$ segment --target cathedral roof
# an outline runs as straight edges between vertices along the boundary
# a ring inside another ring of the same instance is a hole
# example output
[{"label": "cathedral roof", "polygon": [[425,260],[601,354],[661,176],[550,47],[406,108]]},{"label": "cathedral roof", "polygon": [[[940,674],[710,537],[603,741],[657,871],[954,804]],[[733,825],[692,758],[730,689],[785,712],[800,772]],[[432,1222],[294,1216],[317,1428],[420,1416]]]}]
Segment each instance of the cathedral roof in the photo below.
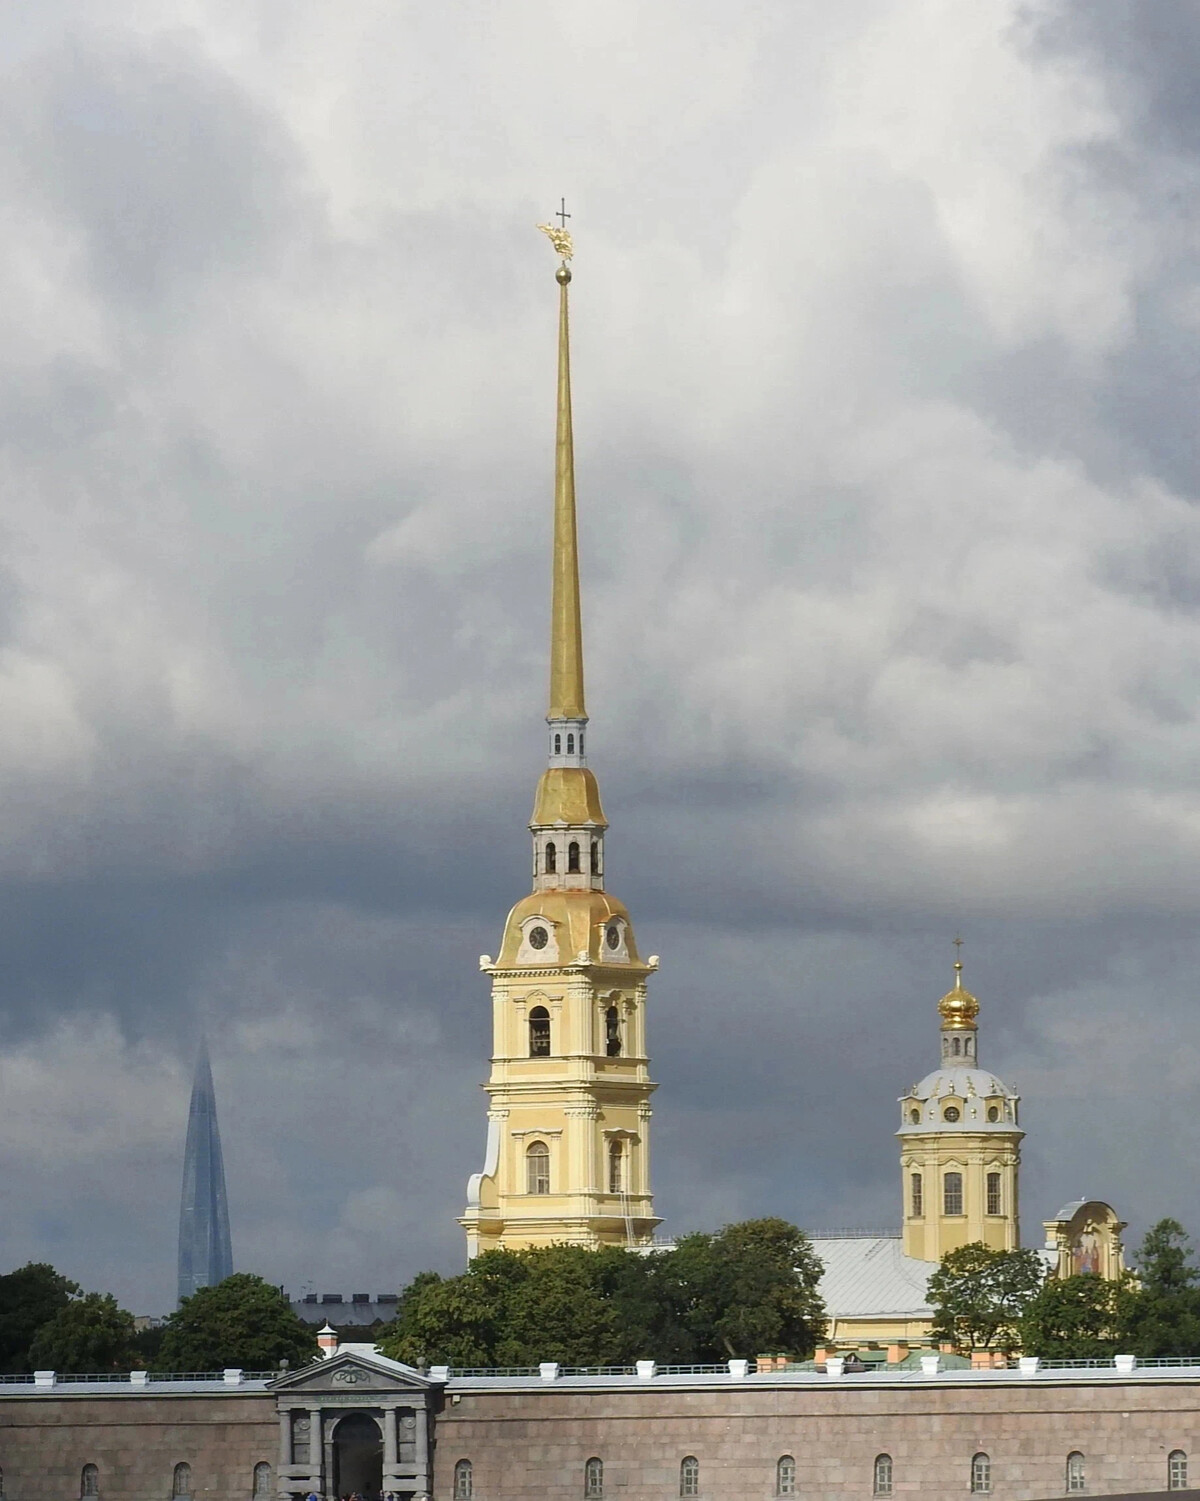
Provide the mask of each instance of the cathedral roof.
[{"label": "cathedral roof", "polygon": [[811,1244],[826,1268],[818,1287],[830,1316],[845,1318],[880,1316],[923,1318],[932,1314],[927,1301],[927,1282],[939,1264],[905,1256],[900,1237],[862,1236],[814,1237]]}]

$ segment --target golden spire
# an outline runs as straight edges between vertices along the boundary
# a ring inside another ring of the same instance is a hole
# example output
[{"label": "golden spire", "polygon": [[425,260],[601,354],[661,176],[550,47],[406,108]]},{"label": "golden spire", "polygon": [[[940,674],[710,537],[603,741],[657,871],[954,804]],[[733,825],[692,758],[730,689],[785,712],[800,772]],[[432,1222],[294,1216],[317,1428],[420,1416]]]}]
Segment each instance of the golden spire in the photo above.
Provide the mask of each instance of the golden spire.
[{"label": "golden spire", "polygon": [[570,370],[568,293],[571,271],[567,263],[574,253],[571,237],[565,226],[565,203],[560,211],[562,226],[538,225],[551,240],[562,260],[555,276],[560,286],[552,600],[550,694],[548,719],[586,720],[574,478]]},{"label": "golden spire", "polygon": [[962,986],[961,938],[955,938],[956,951],[954,988],[941,998],[938,1004],[943,1030],[971,1030],[975,1028],[980,1007],[978,1000]]}]

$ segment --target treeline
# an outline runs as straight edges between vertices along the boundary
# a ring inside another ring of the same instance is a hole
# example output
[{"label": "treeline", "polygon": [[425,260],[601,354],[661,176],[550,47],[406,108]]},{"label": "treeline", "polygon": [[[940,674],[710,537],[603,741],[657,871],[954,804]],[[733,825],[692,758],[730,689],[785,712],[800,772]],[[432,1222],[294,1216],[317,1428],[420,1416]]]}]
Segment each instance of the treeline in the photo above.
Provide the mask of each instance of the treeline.
[{"label": "treeline", "polygon": [[1118,1282],[1087,1274],[1047,1282],[1043,1260],[1032,1249],[997,1253],[976,1242],[947,1255],[930,1281],[929,1297],[935,1313],[934,1336],[961,1349],[988,1349],[1056,1359],[1104,1359],[1120,1352],[1144,1358],[1200,1356],[1200,1271],[1192,1257],[1189,1239],[1178,1222],[1168,1218],[1157,1223],[1146,1235],[1134,1258],[1134,1270]]},{"label": "treeline", "polygon": [[111,1294],[86,1292],[47,1263],[32,1263],[0,1277],[0,1373],[27,1374],[40,1369],[76,1374],[122,1373],[139,1368],[163,1372],[215,1371],[230,1367],[257,1370],[276,1369],[284,1358],[293,1366],[306,1363],[318,1354],[314,1332],[297,1317],[279,1290],[253,1274],[236,1274],[215,1287],[200,1289],[159,1327],[137,1331],[133,1314],[121,1307]]},{"label": "treeline", "polygon": [[564,1245],[521,1251],[486,1251],[473,1260],[464,1274],[444,1279],[434,1272],[421,1273],[401,1295],[396,1320],[378,1336],[383,1353],[413,1365],[422,1361],[459,1367],[530,1366],[547,1360],[569,1365],[624,1365],[645,1357],[666,1364],[710,1363],[767,1352],[810,1353],[823,1332],[826,1315],[816,1288],[823,1269],[804,1233],[781,1219],[759,1219],[682,1237],[673,1248],[640,1255],[620,1248],[589,1249]]}]

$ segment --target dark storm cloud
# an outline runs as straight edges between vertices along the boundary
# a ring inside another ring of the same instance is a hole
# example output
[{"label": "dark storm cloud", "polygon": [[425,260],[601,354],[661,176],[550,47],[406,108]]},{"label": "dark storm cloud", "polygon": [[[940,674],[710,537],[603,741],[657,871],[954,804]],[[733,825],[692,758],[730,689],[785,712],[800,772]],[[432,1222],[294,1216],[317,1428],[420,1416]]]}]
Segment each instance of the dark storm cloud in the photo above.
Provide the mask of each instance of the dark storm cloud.
[{"label": "dark storm cloud", "polygon": [[1078,1192],[1109,1196],[1134,1224],[1188,1207],[1195,1144],[1147,1132],[1144,1100],[1190,1101],[1200,1080],[1200,1036],[1189,999],[1200,844],[1200,633],[1193,403],[1200,309],[1189,253],[1196,110],[1185,80],[1194,22],[1177,6],[795,5],[446,6],[427,16],[312,0],[288,8],[107,0],[80,27],[47,10],[12,27],[0,125],[3,501],[0,577],[0,1258],[46,1257],[148,1311],[168,1301],[191,1046],[202,1023],[212,1043],[238,1260],[294,1287],[380,1290],[463,1254],[455,1216],[482,1152],[490,1003],[476,964],[529,880],[525,825],[542,743],[555,288],[531,224],[565,191],[579,232],[573,332],[593,760],[612,822],[610,878],[662,968],[651,990],[657,1205],[674,1230],[772,1211],[814,1226],[895,1222],[895,1097],[934,1061],[935,1004],[959,926],[984,1012],[983,1057],[1024,1093],[1026,1230]]}]

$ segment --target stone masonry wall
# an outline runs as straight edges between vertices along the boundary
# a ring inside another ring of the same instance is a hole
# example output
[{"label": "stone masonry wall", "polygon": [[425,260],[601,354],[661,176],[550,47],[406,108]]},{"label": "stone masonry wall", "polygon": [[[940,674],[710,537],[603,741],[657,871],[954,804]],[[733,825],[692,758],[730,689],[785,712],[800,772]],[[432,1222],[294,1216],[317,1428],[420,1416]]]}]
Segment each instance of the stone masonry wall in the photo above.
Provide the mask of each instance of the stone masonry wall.
[{"label": "stone masonry wall", "polygon": [[999,1501],[1029,1501],[1066,1495],[1067,1454],[1082,1451],[1087,1495],[1166,1490],[1168,1455],[1178,1448],[1190,1454],[1189,1484],[1200,1483],[1200,1383],[1156,1383],[1144,1376],[1130,1381],[1060,1386],[1044,1378],[1018,1383],[873,1387],[733,1386],[718,1390],[537,1391],[498,1393],[462,1392],[436,1419],[435,1501],[452,1501],[455,1462],[472,1461],[474,1501],[561,1501],[584,1497],[584,1465],[593,1456],[604,1460],[603,1492],[608,1501],[674,1501],[680,1494],[680,1464],[686,1455],[698,1458],[700,1501],[769,1501],[776,1496],[776,1464],[783,1454],[795,1457],[798,1498],[854,1497],[872,1501],[875,1456],[892,1456],[894,1497],[919,1496],[925,1501],[957,1501],[970,1492],[972,1458],[978,1451],[990,1455],[992,1494]]},{"label": "stone masonry wall", "polygon": [[263,1393],[165,1396],[125,1394],[120,1396],[0,1396],[0,1456],[4,1501],[79,1501],[82,1468],[89,1463],[99,1466],[99,1501],[170,1501],[174,1466],[182,1461],[191,1465],[194,1501],[251,1501],[254,1464],[266,1460],[276,1470],[279,1454],[279,1427],[274,1396]]}]

